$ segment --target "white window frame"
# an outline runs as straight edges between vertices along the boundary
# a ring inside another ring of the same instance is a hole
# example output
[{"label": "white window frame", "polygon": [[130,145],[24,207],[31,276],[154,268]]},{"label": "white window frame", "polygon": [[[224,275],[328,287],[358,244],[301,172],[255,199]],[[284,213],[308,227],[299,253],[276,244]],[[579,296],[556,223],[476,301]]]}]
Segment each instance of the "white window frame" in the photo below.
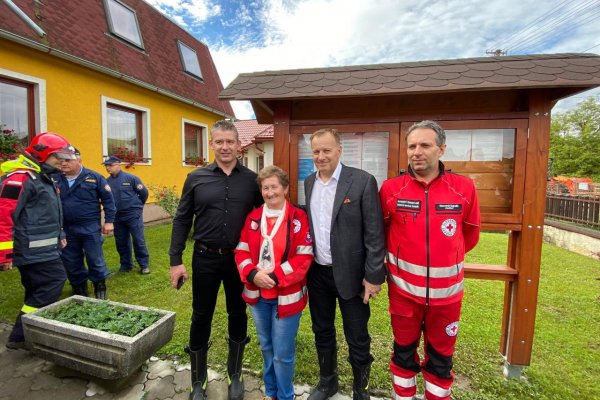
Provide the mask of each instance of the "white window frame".
[{"label": "white window frame", "polygon": [[202,156],[207,162],[209,161],[208,150],[209,144],[208,135],[208,125],[200,122],[184,118],[182,118],[181,127],[181,148],[182,162],[182,166],[196,168],[196,166],[189,164],[185,164],[185,123],[203,128],[202,147]]},{"label": "white window frame", "polygon": [[47,111],[46,88],[46,80],[32,76],[1,68],[0,69],[0,76],[19,81],[33,85],[34,98],[33,101],[34,105],[35,123],[34,131],[38,134],[47,131]]},{"label": "white window frame", "polygon": [[[132,45],[137,48],[144,49],[144,44],[142,35],[139,23],[137,16],[136,11],[130,7],[126,4],[118,0],[104,0],[105,7],[108,25],[111,33],[112,34]],[[110,6],[110,2],[118,3],[119,5],[128,10],[132,13],[135,23],[140,43],[136,43],[129,38],[121,34],[115,29],[115,25],[111,13]]]},{"label": "white window frame", "polygon": [[142,129],[143,151],[143,156],[147,161],[134,164],[139,165],[152,165],[151,154],[151,112],[149,108],[144,107],[127,102],[104,96],[101,96],[102,129],[102,156],[104,157],[109,156],[107,140],[108,138],[108,105],[111,104],[128,108],[138,111],[142,113]]},{"label": "white window frame", "polygon": [[[198,56],[196,50],[177,39],[178,48],[182,65],[184,72],[201,81],[204,82],[202,74],[202,70]],[[189,69],[186,63],[184,55],[184,48],[194,53],[196,57],[196,61],[198,65],[199,75]]]}]

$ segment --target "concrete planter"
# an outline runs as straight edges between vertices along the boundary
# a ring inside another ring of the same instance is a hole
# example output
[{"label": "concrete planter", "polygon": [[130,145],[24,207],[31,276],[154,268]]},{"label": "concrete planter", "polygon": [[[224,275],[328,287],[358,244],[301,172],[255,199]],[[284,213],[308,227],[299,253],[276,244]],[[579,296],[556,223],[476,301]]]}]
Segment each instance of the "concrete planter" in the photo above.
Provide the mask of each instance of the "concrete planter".
[{"label": "concrete planter", "polygon": [[[175,319],[175,312],[153,309],[160,314],[161,318],[152,325],[133,337],[129,337],[44,318],[37,315],[43,311],[52,309],[71,302],[99,302],[100,300],[79,296],[72,296],[23,316],[23,323],[26,340],[32,345],[32,350],[38,355],[59,365],[64,366],[85,374],[108,380],[125,378],[137,370],[145,360],[171,340],[173,334]],[[150,308],[109,301],[109,303],[127,309],[144,311]]]}]

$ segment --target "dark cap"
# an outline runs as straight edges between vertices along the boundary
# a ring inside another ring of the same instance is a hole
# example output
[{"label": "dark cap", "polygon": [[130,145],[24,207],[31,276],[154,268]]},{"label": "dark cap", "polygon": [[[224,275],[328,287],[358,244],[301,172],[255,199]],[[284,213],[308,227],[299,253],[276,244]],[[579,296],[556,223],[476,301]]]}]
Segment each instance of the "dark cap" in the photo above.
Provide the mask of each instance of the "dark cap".
[{"label": "dark cap", "polygon": [[121,162],[120,158],[117,158],[119,157],[113,155],[108,158],[101,164],[106,165],[120,164]]}]

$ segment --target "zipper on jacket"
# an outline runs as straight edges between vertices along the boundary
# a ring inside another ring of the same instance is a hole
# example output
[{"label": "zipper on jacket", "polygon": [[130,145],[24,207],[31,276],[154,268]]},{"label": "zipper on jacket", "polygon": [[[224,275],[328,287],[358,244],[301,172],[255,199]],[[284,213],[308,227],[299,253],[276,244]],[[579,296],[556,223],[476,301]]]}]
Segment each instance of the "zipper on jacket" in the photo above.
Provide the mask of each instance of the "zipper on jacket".
[{"label": "zipper on jacket", "polygon": [[425,305],[427,306],[429,304],[430,278],[430,246],[429,223],[429,215],[428,196],[429,188],[425,188],[425,194],[426,228],[426,300]]}]

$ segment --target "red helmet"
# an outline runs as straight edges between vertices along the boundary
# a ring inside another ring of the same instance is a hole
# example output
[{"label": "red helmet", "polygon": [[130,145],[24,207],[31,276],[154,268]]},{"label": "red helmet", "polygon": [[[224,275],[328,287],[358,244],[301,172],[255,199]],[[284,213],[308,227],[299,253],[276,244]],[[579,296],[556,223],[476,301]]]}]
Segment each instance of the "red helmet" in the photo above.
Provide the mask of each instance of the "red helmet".
[{"label": "red helmet", "polygon": [[57,158],[68,159],[76,159],[74,148],[61,136],[57,134],[49,132],[44,132],[34,137],[29,145],[24,151],[40,162],[45,162],[50,155],[54,154]]}]

